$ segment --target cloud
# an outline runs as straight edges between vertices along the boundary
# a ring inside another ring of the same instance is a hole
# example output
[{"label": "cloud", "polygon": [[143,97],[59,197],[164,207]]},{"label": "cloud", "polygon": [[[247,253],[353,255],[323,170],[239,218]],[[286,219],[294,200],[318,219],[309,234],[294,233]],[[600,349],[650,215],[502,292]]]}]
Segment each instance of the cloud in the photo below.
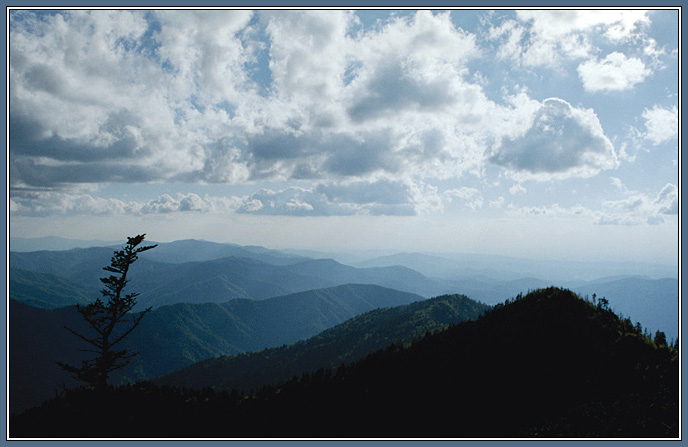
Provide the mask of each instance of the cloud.
[{"label": "cloud", "polygon": [[509,192],[511,195],[515,195],[528,192],[527,191],[527,190],[523,185],[519,184],[514,184],[513,186],[509,188]]},{"label": "cloud", "polygon": [[645,120],[645,124],[647,131],[643,137],[653,143],[653,145],[658,145],[666,141],[674,139],[678,136],[678,110],[676,106],[669,109],[656,105],[651,109],[645,109],[641,115]]},{"label": "cloud", "polygon": [[597,174],[602,170],[612,169],[618,166],[618,160],[612,143],[605,135],[597,117],[592,110],[575,108],[565,101],[557,98],[551,98],[542,102],[532,117],[532,124],[525,133],[513,138],[505,138],[490,157],[488,161],[505,168],[516,178],[545,180],[554,178],[587,177]]},{"label": "cloud", "polygon": [[270,52],[270,69],[273,81],[273,87],[278,96],[283,96],[304,105],[320,106],[323,102],[339,100],[344,82],[343,74],[346,70],[350,51],[349,47],[354,44],[353,39],[347,34],[358,21],[353,11],[294,11],[287,13],[280,11],[261,13],[261,19],[266,25],[266,32],[269,38]]},{"label": "cloud", "polygon": [[10,213],[16,215],[44,216],[57,214],[62,215],[70,214],[75,215],[85,214],[90,215],[121,215],[131,211],[131,204],[117,199],[96,197],[88,194],[72,194],[48,191],[28,191],[11,199],[10,208]]},{"label": "cloud", "polygon": [[322,184],[312,189],[296,187],[291,187],[278,191],[264,189],[242,199],[245,204],[238,208],[237,212],[251,214],[274,215],[313,216],[362,215],[415,215],[416,211],[410,195],[409,187],[384,181],[374,183],[358,182],[351,184]]},{"label": "cloud", "polygon": [[606,215],[601,218],[599,223],[610,224],[614,223],[633,224],[647,223],[654,224],[664,222],[663,216],[667,216],[678,215],[679,202],[678,197],[678,188],[673,183],[668,183],[656,194],[649,194],[632,191],[623,188],[626,197],[622,199],[604,202],[604,206],[608,209],[616,211],[616,214]]},{"label": "cloud", "polygon": [[552,205],[516,207],[510,206],[508,213],[513,216],[530,216],[554,218],[568,218],[572,217],[579,218],[591,218],[597,214],[593,211],[580,205],[577,205],[569,207],[563,207],[557,203],[552,204]]},{"label": "cloud", "polygon": [[[150,25],[142,11],[70,11],[52,15],[15,15],[10,34],[10,48],[14,56],[10,62],[10,114],[13,118],[11,133],[11,157],[18,168],[12,184],[54,185],[94,181],[86,171],[95,172],[99,181],[147,181],[166,178],[181,170],[193,169],[200,165],[193,152],[200,144],[192,139],[193,132],[175,125],[175,120],[184,107],[171,87],[174,76],[161,67],[144,44]],[[44,167],[47,172],[47,176],[35,175]]]},{"label": "cloud", "polygon": [[237,197],[200,196],[193,193],[178,193],[173,196],[165,193],[156,199],[143,203],[134,202],[129,206],[133,214],[151,214],[181,212],[220,213],[226,213],[233,212],[243,205],[243,201]]},{"label": "cloud", "polygon": [[346,184],[322,184],[317,186],[314,190],[327,196],[330,201],[341,203],[370,204],[400,205],[408,203],[411,193],[409,185],[384,179],[373,182],[357,182]]},{"label": "cloud", "polygon": [[[594,112],[553,97],[542,102],[530,98],[524,85],[513,96],[495,91],[491,65],[481,65],[492,49],[475,39],[485,37],[456,27],[456,15],[420,10],[364,26],[353,11],[71,11],[45,14],[23,11],[10,15],[10,206],[13,213],[70,214],[242,213],[309,216],[361,214],[408,215],[442,212],[448,203],[475,210],[486,206],[481,190],[454,186],[468,174],[479,178],[496,170],[515,182],[510,194],[524,192],[521,181],[587,177],[618,166],[617,154]],[[502,58],[516,61],[523,67],[552,67],[564,61],[582,61],[600,53],[597,43],[637,42],[648,55],[641,60],[618,53],[579,64],[586,88],[600,91],[637,85],[642,63],[663,53],[641,33],[648,21],[646,12],[602,11],[522,11],[489,30]],[[127,201],[74,192],[74,185],[109,183],[156,183],[160,182],[258,184],[265,179],[298,186],[266,189],[244,196],[219,197],[188,194],[165,194],[150,200]],[[647,131],[642,138],[657,144],[675,136],[677,109],[667,110],[656,106],[643,112]],[[661,201],[663,209],[672,210],[670,189]],[[593,67],[613,73],[604,80]]]},{"label": "cloud", "polygon": [[275,13],[267,11],[63,11],[49,16],[31,13],[13,14],[10,39],[11,143],[12,189],[26,186],[60,188],[79,183],[172,181],[240,183],[251,180],[321,179],[331,175],[341,178],[370,179],[382,173],[407,176],[412,173],[437,172],[446,177],[478,165],[484,122],[494,115],[495,107],[479,86],[463,79],[468,62],[479,55],[474,36],[454,26],[449,14],[422,11],[385,22],[379,27],[363,30],[355,14],[349,11],[294,11]]},{"label": "cloud", "polygon": [[174,91],[181,100],[193,94],[197,106],[207,106],[226,101],[230,103],[241,103],[245,91],[256,88],[244,67],[253,62],[252,43],[244,33],[254,13],[246,10],[185,11],[163,10],[152,12],[155,21],[148,26],[157,25],[157,30],[153,31],[155,51],[163,66],[175,74],[172,78]]},{"label": "cloud", "polygon": [[103,215],[107,216],[126,215],[164,214],[180,212],[219,213],[231,213],[242,207],[247,205],[244,199],[238,197],[202,196],[192,193],[164,194],[148,201],[128,201],[112,198],[105,198],[81,193],[54,191],[21,191],[11,201],[10,212],[17,215],[43,216],[50,215]]},{"label": "cloud", "polygon": [[653,205],[657,207],[657,213],[661,214],[678,215],[679,206],[678,189],[674,184],[667,184],[657,195],[653,201]]},{"label": "cloud", "polygon": [[436,114],[444,112],[450,106],[463,101],[471,87],[462,81],[462,75],[468,62],[479,55],[478,49],[473,36],[458,29],[453,25],[449,14],[433,14],[428,11],[420,11],[409,17],[396,19],[385,26],[378,32],[368,33],[356,43],[356,53],[352,55],[353,76],[347,88],[347,113],[352,120],[359,123],[386,117],[397,119],[400,113],[425,113]]},{"label": "cloud", "polygon": [[627,90],[632,88],[637,84],[644,81],[644,79],[652,73],[650,69],[646,68],[642,61],[637,58],[628,58],[624,54],[617,52],[613,52],[600,61],[596,60],[587,60],[578,66],[578,73],[586,90],[591,92],[604,91],[614,91]]},{"label": "cloud", "polygon": [[484,201],[481,192],[475,188],[465,187],[447,190],[442,193],[443,197],[450,203],[456,199],[460,199],[464,202],[465,206],[473,210],[479,209],[483,207]]},{"label": "cloud", "polygon": [[608,40],[616,43],[638,38],[642,29],[651,22],[645,10],[519,10],[516,19],[508,19],[490,29],[488,37],[499,43],[498,57],[511,60],[526,67],[559,67],[565,60],[587,59],[594,52],[593,39],[594,34],[601,34]]}]

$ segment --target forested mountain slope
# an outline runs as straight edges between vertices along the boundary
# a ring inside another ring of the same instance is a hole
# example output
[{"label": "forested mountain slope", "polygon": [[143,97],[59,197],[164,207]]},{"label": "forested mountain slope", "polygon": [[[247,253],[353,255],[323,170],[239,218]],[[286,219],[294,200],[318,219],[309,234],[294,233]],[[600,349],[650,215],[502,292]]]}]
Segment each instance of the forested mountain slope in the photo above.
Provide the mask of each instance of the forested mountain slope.
[{"label": "forested mountain slope", "polygon": [[373,310],[348,320],[309,339],[291,345],[231,356],[225,356],[205,360],[155,380],[159,384],[190,388],[210,387],[219,391],[236,389],[248,391],[267,384],[274,384],[300,374],[324,368],[332,368],[358,360],[393,343],[408,343],[429,333],[466,320],[475,319],[491,307],[460,295],[446,295],[401,306]]},{"label": "forested mountain slope", "polygon": [[[162,307],[147,314],[139,326],[125,341],[124,347],[139,353],[132,361],[131,365],[113,376],[113,383],[141,380],[166,374],[210,357],[258,350],[293,343],[310,337],[360,314],[377,308],[404,305],[424,298],[416,295],[371,285],[350,285],[310,291],[258,301],[245,299],[232,300],[225,303],[183,304]],[[88,347],[65,329],[65,325],[83,334],[89,334],[89,330],[74,306],[50,310],[34,308],[11,300],[10,305],[10,409],[14,412],[52,397],[62,384],[75,385],[72,379],[56,365],[56,361],[78,365],[85,354],[77,351]]]},{"label": "forested mountain slope", "polygon": [[511,300],[478,318],[427,336],[408,347],[393,345],[334,373],[321,370],[244,397],[238,393],[215,393],[210,390],[188,391],[145,383],[97,395],[87,389],[47,403],[42,407],[10,420],[10,436],[91,437],[95,436],[164,437],[292,437],[435,438],[596,437],[629,438],[678,437],[678,358],[676,350],[646,338],[628,319],[620,319],[601,302],[591,303],[566,290],[548,288]]}]

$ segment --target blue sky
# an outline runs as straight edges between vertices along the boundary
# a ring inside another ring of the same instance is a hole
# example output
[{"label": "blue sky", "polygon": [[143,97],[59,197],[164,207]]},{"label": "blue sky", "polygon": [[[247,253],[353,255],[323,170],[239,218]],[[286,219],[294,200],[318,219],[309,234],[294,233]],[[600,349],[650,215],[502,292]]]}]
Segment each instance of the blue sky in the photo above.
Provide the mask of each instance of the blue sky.
[{"label": "blue sky", "polygon": [[56,236],[113,240],[144,231],[155,241],[194,238],[280,248],[454,251],[555,259],[628,260],[676,263],[678,255],[678,63],[678,12],[674,10],[551,10],[352,11],[334,10],[267,11],[111,10],[50,12],[17,10],[10,14],[10,110],[9,199],[11,236]]}]

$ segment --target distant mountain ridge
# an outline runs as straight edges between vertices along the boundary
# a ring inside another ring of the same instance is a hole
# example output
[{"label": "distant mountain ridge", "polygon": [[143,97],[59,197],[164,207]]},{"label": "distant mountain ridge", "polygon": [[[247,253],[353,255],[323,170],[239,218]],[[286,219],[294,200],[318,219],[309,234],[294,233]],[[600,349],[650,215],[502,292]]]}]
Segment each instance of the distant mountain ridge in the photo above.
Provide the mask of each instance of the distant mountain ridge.
[{"label": "distant mountain ridge", "polygon": [[[429,297],[451,292],[452,286],[442,281],[435,281],[405,267],[387,267],[364,269],[347,266],[330,259],[302,259],[290,256],[280,257],[257,250],[254,257],[227,257],[202,261],[182,262],[159,262],[142,255],[129,275],[131,290],[140,293],[138,309],[182,303],[222,302],[237,298],[263,299],[298,292],[347,284],[372,284]],[[98,247],[65,251],[47,251],[20,253],[10,252],[10,264],[18,269],[58,276],[79,284],[97,294],[101,287],[99,278],[105,275],[102,268],[110,258],[113,251],[109,248]],[[177,250],[163,251],[156,259],[169,259]],[[35,301],[49,302],[49,296],[32,297]],[[27,302],[28,297],[18,297],[10,290],[11,297]],[[145,254],[153,253],[163,245]]]},{"label": "distant mountain ridge", "polygon": [[436,254],[414,253],[397,253],[356,262],[355,266],[365,268],[399,265],[408,267],[430,277],[437,277],[445,279],[465,278],[511,280],[527,277],[537,277],[569,284],[579,281],[589,281],[603,277],[644,275],[653,279],[666,278],[678,278],[679,272],[677,266],[673,266],[646,262],[622,262],[539,260],[493,255],[456,253]]},{"label": "distant mountain ridge", "polygon": [[121,243],[120,241],[87,240],[75,239],[71,239],[51,236],[46,237],[26,238],[14,237],[10,237],[9,242],[9,250],[16,252],[45,251],[59,251],[77,248],[104,247],[115,246]]},{"label": "distant mountain ridge", "polygon": [[[303,291],[351,283],[374,284],[427,297],[458,293],[488,304],[496,304],[519,293],[553,285],[566,287],[590,297],[594,293],[609,300],[613,308],[642,322],[648,328],[663,330],[671,338],[678,338],[678,279],[631,276],[627,275],[584,281],[556,281],[547,278],[519,277],[516,272],[504,273],[504,277],[492,277],[497,271],[449,279],[441,278],[442,274],[469,266],[476,273],[482,262],[499,261],[499,257],[466,255],[452,260],[438,256],[415,254],[398,254],[371,261],[368,267],[353,267],[327,258],[314,259],[295,254],[258,247],[245,247],[194,240],[186,240],[160,244],[156,249],[144,253],[131,273],[131,290],[141,293],[139,310],[149,305],[156,307],[177,303],[223,302],[235,298],[263,299]],[[92,247],[83,249],[21,253],[10,252],[10,298],[47,308],[83,302],[85,295],[95,299],[101,287],[102,266],[106,265],[112,254],[112,247]],[[425,275],[408,266],[428,269]],[[562,264],[552,264],[551,268],[560,269]],[[27,284],[27,277],[32,277],[33,284]],[[511,264],[520,260],[506,258]],[[605,273],[606,269],[598,269],[599,275]],[[70,299],[69,289],[75,291]],[[34,273],[54,275],[50,277]]]}]

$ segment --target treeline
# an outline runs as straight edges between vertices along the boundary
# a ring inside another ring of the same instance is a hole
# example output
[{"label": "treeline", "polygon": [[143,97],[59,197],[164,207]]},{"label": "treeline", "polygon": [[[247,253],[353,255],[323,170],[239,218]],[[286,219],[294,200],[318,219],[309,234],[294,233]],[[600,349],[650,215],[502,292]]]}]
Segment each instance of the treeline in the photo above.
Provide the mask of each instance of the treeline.
[{"label": "treeline", "polygon": [[182,389],[142,383],[96,393],[85,389],[74,391],[10,420],[11,437],[201,437],[205,438],[264,437],[431,437],[435,438],[552,437],[678,437],[678,353],[673,347],[652,339],[605,306],[585,300],[568,291],[552,288],[521,295],[477,318],[425,336],[410,346],[393,345],[353,364],[302,375],[251,394]]}]

